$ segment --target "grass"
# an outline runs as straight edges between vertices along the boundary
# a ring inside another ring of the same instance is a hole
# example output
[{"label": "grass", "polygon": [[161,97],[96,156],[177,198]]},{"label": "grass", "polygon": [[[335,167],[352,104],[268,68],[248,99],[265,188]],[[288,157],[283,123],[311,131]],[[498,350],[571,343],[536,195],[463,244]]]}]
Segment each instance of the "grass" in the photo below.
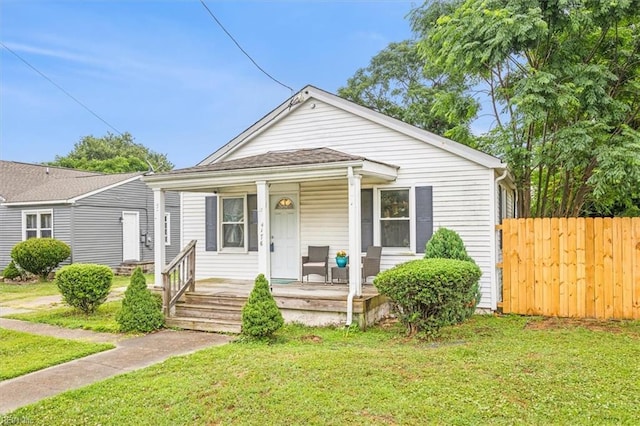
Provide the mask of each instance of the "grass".
[{"label": "grass", "polygon": [[0,328],[0,381],[5,380],[65,362],[116,347],[111,344],[93,343],[62,339],[44,336],[39,336]]},{"label": "grass", "polygon": [[640,323],[550,322],[538,318],[477,316],[464,325],[447,329],[439,341],[430,343],[405,338],[399,328],[375,328],[365,332],[346,332],[341,329],[287,326],[272,343],[238,343],[207,349],[188,356],[172,358],[161,364],[120,376],[19,409],[9,416],[34,424],[99,424],[106,425],[139,424],[169,425],[182,424],[319,424],[323,425],[362,424],[634,424],[639,417],[640,397],[640,338]]},{"label": "grass", "polygon": [[54,282],[35,282],[33,283],[20,283],[18,284],[0,283],[0,303],[3,303],[17,301],[26,301],[45,296],[58,295],[59,291]]},{"label": "grass", "polygon": [[31,322],[48,324],[73,329],[84,329],[98,332],[119,333],[119,326],[115,319],[116,314],[121,306],[121,301],[105,302],[92,315],[86,315],[79,310],[71,307],[61,307],[37,310],[32,312],[20,314],[6,315],[6,318],[22,320]]},{"label": "grass", "polygon": [[[29,301],[44,296],[61,295],[55,283],[56,282],[28,282],[26,283],[0,283],[0,303],[13,302],[17,301],[22,302]],[[129,286],[130,276],[114,276],[112,284],[112,289]],[[145,276],[147,283],[153,282],[154,278],[153,274],[146,274]]]}]

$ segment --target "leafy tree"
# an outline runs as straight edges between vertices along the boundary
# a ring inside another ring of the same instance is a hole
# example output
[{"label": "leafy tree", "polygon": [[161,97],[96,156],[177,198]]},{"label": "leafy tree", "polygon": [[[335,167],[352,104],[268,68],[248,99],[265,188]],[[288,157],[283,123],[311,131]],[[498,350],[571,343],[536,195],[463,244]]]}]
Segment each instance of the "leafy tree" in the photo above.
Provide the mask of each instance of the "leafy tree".
[{"label": "leafy tree", "polygon": [[141,171],[145,171],[149,169],[148,161],[153,167],[155,171],[167,171],[172,169],[173,165],[167,158],[165,154],[159,154],[140,144],[134,142],[132,135],[126,132],[120,136],[109,133],[105,136],[97,138],[91,135],[84,137],[74,145],[74,149],[65,156],[56,156],[55,161],[47,163],[50,165],[85,170],[96,171],[104,173],[121,173]]},{"label": "leafy tree", "polygon": [[474,99],[457,88],[458,82],[441,74],[431,76],[426,73],[424,65],[419,55],[415,41],[408,40],[398,43],[392,43],[371,59],[370,64],[365,68],[358,69],[354,75],[347,80],[347,85],[338,90],[338,95],[379,112],[432,132],[446,136],[469,145],[475,145],[476,141],[470,131],[470,124],[478,109],[478,104]]},{"label": "leafy tree", "polygon": [[[640,0],[603,1],[589,0],[468,0],[449,3],[455,7],[434,20],[413,22],[424,29],[418,47],[427,68],[431,67],[466,85],[465,94],[483,87],[492,103],[492,114],[496,124],[490,134],[496,147],[511,167],[518,190],[519,211],[524,215],[543,216],[607,215],[623,211],[636,212],[640,181]],[[421,11],[429,10],[429,3]]]}]

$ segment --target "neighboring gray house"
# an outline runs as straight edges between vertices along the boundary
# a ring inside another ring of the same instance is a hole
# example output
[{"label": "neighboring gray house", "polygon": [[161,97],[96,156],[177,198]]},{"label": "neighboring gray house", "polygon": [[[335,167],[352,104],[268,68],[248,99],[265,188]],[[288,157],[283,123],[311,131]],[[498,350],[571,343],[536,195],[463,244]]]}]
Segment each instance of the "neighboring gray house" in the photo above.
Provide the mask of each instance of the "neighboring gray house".
[{"label": "neighboring gray house", "polygon": [[[150,261],[154,259],[153,192],[141,179],[144,173],[107,174],[0,160],[0,270],[10,262],[10,251],[16,243],[34,237],[52,237],[70,244],[72,251],[71,258],[66,262],[77,263],[99,263],[115,268],[125,260]],[[166,226],[166,259],[172,259],[180,252],[180,208],[179,193],[167,194],[165,212]]]}]

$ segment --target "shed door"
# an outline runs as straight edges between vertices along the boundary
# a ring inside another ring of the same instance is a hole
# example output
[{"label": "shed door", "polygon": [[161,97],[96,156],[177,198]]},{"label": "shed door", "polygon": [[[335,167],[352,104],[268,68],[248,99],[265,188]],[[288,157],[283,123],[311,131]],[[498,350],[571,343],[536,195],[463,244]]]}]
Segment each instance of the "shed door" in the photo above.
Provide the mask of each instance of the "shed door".
[{"label": "shed door", "polygon": [[297,279],[300,262],[298,236],[298,208],[297,197],[293,194],[289,195],[273,195],[270,197],[271,211],[271,231],[272,235],[271,240],[272,245],[271,262],[271,277],[285,279]]},{"label": "shed door", "polygon": [[123,256],[123,261],[133,260],[140,261],[139,224],[139,212],[123,211],[122,214]]}]

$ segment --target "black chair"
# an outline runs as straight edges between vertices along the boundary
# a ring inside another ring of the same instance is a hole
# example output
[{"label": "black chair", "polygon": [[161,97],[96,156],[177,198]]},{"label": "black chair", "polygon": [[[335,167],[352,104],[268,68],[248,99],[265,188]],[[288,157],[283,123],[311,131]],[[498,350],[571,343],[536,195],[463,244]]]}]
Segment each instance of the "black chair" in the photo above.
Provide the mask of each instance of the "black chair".
[{"label": "black chair", "polygon": [[362,274],[363,282],[366,282],[367,278],[371,276],[376,276],[380,271],[380,263],[382,248],[381,246],[368,246],[366,254],[362,259]]},{"label": "black chair", "polygon": [[304,281],[304,276],[307,276],[307,282],[309,282],[309,274],[315,274],[324,276],[324,282],[328,282],[328,260],[329,246],[308,246],[308,256],[302,256],[302,278]]}]

